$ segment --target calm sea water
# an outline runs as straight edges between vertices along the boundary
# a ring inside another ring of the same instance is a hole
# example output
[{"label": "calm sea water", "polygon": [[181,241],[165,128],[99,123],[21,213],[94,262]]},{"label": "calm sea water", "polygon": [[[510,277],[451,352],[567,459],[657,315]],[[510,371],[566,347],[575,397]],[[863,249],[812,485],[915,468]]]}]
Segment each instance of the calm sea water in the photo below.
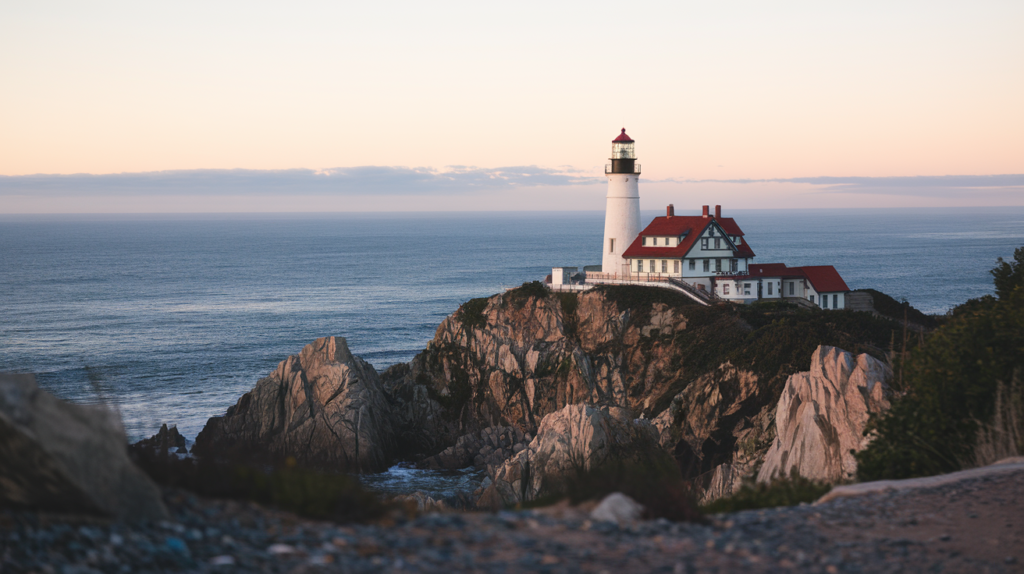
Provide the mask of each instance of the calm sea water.
[{"label": "calm sea water", "polygon": [[[220,414],[286,357],[321,335],[345,335],[352,350],[380,368],[408,360],[428,342],[440,321],[468,298],[486,296],[550,273],[551,266],[599,264],[603,229],[603,212],[569,213],[379,214],[155,216],[0,216],[0,371],[36,372],[41,384],[57,395],[78,402],[108,401],[120,408],[131,438],[149,436],[164,422],[178,425],[184,435],[194,438],[209,416]],[[725,215],[736,217],[761,263],[833,264],[852,288],[872,287],[906,300],[928,313],[940,313],[963,300],[993,292],[988,269],[1024,242],[1024,208],[979,209],[733,211]]]}]

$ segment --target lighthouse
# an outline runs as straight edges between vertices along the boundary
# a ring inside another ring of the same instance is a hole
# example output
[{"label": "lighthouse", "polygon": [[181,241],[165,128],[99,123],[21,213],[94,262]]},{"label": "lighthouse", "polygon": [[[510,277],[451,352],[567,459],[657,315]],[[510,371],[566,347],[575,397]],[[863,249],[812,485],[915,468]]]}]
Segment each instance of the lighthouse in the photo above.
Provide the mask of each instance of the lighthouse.
[{"label": "lighthouse", "polygon": [[611,164],[606,165],[605,171],[608,183],[602,266],[602,273],[627,274],[631,273],[627,261],[622,255],[641,231],[638,184],[640,166],[636,161],[634,143],[623,127],[621,132],[612,142]]}]

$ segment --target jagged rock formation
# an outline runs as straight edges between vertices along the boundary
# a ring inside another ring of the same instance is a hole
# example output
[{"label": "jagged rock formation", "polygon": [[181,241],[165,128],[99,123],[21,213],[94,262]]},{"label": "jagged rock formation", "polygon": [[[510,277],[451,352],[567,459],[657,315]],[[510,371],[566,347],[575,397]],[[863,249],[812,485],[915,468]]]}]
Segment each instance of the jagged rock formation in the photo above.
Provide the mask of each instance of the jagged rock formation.
[{"label": "jagged rock formation", "polygon": [[168,517],[158,487],[129,460],[125,447],[127,440],[117,412],[104,408],[64,403],[38,387],[33,376],[0,374],[0,506],[68,513],[100,514],[123,520],[155,520]]},{"label": "jagged rock formation", "polygon": [[856,356],[835,347],[819,346],[813,355],[810,372],[797,373],[789,377],[776,409],[777,436],[765,457],[757,480],[764,482],[794,473],[809,479],[830,483],[854,479],[857,468],[852,452],[864,449],[871,439],[863,434],[870,415],[889,408],[886,383],[893,374],[885,364],[866,354]]},{"label": "jagged rock formation", "polygon": [[673,363],[672,333],[686,328],[686,319],[679,307],[693,305],[688,299],[668,293],[678,304],[655,302],[633,308],[621,304],[597,290],[562,299],[547,293],[525,294],[516,291],[469,303],[443,321],[426,350],[405,367],[389,369],[382,378],[391,396],[414,397],[416,388],[427,400],[400,399],[401,411],[413,413],[401,419],[417,421],[418,433],[438,439],[432,449],[420,444],[417,448],[436,451],[461,437],[491,426],[514,426],[528,432],[536,430],[542,417],[571,404],[612,405],[650,414],[658,400],[672,396],[672,386],[680,386],[680,365]]},{"label": "jagged rock formation", "polygon": [[539,496],[559,489],[565,480],[573,478],[575,474],[597,468],[608,462],[643,462],[649,457],[668,457],[657,444],[657,430],[647,421],[634,421],[626,409],[611,407],[599,409],[580,404],[568,406],[543,418],[536,436],[525,449],[496,469],[491,477],[492,483],[481,497],[480,506],[506,506],[534,499]]},{"label": "jagged rock formation", "polygon": [[303,465],[337,470],[369,472],[382,471],[388,467],[394,451],[393,421],[390,407],[376,372],[371,365],[350,353],[344,337],[327,337],[318,339],[281,363],[271,375],[261,380],[221,417],[212,417],[196,439],[192,452],[204,456],[220,456],[265,459],[284,459],[290,456]]},{"label": "jagged rock formation", "polygon": [[531,438],[530,434],[514,427],[497,426],[484,429],[480,432],[464,435],[457,440],[456,444],[433,456],[420,460],[416,465],[421,468],[454,470],[474,466],[478,468],[491,468],[499,465],[512,456],[523,450]]},{"label": "jagged rock formation", "polygon": [[149,438],[141,440],[130,446],[131,451],[147,451],[153,454],[164,455],[171,453],[180,454],[187,454],[187,441],[179,432],[176,426],[169,427],[164,423],[157,433]]}]

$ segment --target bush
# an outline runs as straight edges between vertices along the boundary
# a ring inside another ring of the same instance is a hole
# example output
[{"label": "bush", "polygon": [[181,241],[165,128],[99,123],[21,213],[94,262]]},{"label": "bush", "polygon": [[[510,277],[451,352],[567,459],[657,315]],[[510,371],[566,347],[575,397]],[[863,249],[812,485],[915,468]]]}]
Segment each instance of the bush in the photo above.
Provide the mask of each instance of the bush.
[{"label": "bush", "polygon": [[191,458],[180,459],[175,456],[144,448],[132,448],[130,452],[137,465],[155,481],[165,487],[184,489],[204,497],[244,500],[273,506],[308,518],[331,520],[339,522],[364,521],[381,516],[387,509],[376,495],[362,488],[357,478],[348,475],[318,472],[301,468],[290,458],[282,468],[263,468],[237,463]]},{"label": "bush", "polygon": [[1015,376],[1024,366],[1024,288],[1018,286],[1010,290],[1003,289],[998,299],[990,297],[974,300],[955,310],[948,322],[928,336],[922,346],[911,354],[906,364],[904,376],[905,394],[894,401],[889,411],[871,420],[867,428],[877,435],[868,448],[857,454],[859,477],[863,480],[922,476],[959,470],[976,459],[979,431],[992,422],[996,411],[996,400],[1001,386],[1011,385]]},{"label": "bush", "polygon": [[802,503],[812,503],[831,490],[831,486],[795,475],[787,479],[778,479],[768,484],[760,484],[749,482],[742,485],[739,491],[728,497],[721,498],[701,507],[702,511],[708,514],[726,513],[754,509],[796,505]]},{"label": "bush", "polygon": [[704,522],[703,517],[698,509],[693,491],[689,484],[683,480],[677,466],[668,455],[656,460],[629,461],[615,457],[604,464],[585,470],[579,469],[556,485],[546,486],[548,494],[526,505],[532,507],[545,506],[567,498],[573,505],[592,500],[597,501],[614,492],[621,492],[644,506],[646,519],[664,518],[676,521]]},{"label": "bush", "polygon": [[488,303],[488,298],[479,298],[471,299],[459,307],[459,316],[463,324],[468,327],[482,327],[486,322],[486,318],[483,313]]}]

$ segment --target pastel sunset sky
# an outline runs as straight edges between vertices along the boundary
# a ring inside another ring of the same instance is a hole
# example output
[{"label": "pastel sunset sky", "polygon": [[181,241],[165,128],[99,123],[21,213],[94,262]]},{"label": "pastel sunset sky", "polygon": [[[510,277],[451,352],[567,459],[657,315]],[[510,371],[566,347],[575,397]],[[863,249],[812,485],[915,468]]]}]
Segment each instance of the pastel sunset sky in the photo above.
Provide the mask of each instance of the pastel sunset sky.
[{"label": "pastel sunset sky", "polygon": [[643,209],[659,209],[669,201],[688,211],[710,202],[745,208],[1024,205],[1024,1],[939,2],[533,2],[69,2],[16,0],[0,6],[0,213],[604,209],[603,165],[621,126],[637,141]]}]

